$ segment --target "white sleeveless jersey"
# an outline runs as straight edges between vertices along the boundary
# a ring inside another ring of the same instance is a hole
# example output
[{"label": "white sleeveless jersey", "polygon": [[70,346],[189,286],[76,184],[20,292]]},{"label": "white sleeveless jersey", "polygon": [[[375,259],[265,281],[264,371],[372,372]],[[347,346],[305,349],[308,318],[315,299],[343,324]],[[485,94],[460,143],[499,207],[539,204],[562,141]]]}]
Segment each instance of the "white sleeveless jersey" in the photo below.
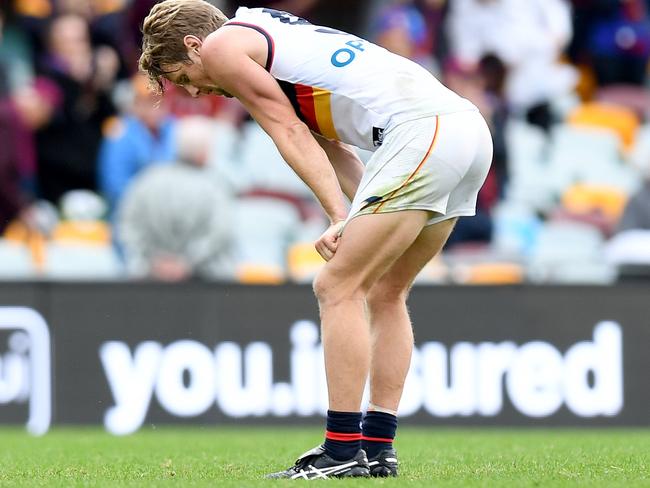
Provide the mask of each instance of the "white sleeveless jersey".
[{"label": "white sleeveless jersey", "polygon": [[238,25],[254,29],[266,37],[268,44],[268,55],[265,67],[278,82],[291,102],[297,114],[313,131],[331,139],[338,140],[372,151],[381,145],[384,133],[399,123],[424,117],[474,109],[474,105],[447,88],[426,70],[417,64],[356,36],[330,28],[313,25],[305,20],[285,12],[264,8],[251,9],[240,7],[233,18],[223,25]]}]

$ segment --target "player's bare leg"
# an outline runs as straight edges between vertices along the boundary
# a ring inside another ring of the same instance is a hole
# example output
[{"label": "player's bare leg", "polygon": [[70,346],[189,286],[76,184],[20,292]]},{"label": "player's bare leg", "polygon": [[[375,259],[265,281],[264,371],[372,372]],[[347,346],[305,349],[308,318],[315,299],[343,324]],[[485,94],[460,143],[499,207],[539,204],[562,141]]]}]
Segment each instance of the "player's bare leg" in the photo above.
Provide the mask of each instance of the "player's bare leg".
[{"label": "player's bare leg", "polygon": [[451,232],[457,219],[451,219],[424,228],[416,240],[409,248],[373,286],[367,296],[367,303],[371,328],[370,406],[363,421],[362,446],[368,455],[370,473],[374,476],[396,476],[398,472],[397,454],[393,448],[393,441],[397,427],[397,410],[410,364],[413,345],[413,334],[406,302],[412,282],[421,270],[433,257],[439,253]]},{"label": "player's bare leg", "polygon": [[274,478],[368,476],[370,472],[366,454],[361,448],[361,402],[370,364],[370,334],[366,311],[366,295],[373,285],[414,242],[425,225],[431,213],[420,210],[410,210],[394,213],[358,216],[350,221],[338,243],[334,256],[328,261],[315,280],[314,289],[319,302],[329,398],[326,439],[323,445],[313,449],[300,456],[294,467],[269,476]]},{"label": "player's bare leg", "polygon": [[365,309],[366,295],[375,283],[416,240],[430,215],[427,211],[411,210],[392,213],[359,216],[351,220],[346,227],[335,255],[325,266],[314,282],[314,287],[319,303],[321,316],[322,338],[324,347],[330,410],[352,412],[360,410],[362,396],[368,373],[370,361],[370,331]]},{"label": "player's bare leg", "polygon": [[[368,294],[367,300],[371,329],[370,402],[374,405],[393,411],[397,411],[410,363],[413,346],[413,333],[406,303],[409,291],[416,276],[428,262],[440,252],[454,227],[457,219],[450,219],[424,228],[416,240],[409,248],[374,285]],[[386,361],[387,356],[392,359]]]}]

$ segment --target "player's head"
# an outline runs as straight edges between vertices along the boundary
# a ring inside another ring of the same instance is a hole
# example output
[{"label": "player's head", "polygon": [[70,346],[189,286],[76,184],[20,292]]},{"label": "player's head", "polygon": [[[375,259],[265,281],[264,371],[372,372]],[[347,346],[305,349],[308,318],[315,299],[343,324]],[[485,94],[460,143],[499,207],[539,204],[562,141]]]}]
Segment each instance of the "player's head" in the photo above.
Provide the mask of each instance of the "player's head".
[{"label": "player's head", "polygon": [[206,1],[202,0],[166,0],[153,7],[143,23],[143,40],[142,53],[139,64],[142,71],[146,72],[151,80],[163,92],[163,79],[176,72],[184,65],[191,65],[197,62],[198,48],[206,37],[224,24],[228,19],[221,11]]}]

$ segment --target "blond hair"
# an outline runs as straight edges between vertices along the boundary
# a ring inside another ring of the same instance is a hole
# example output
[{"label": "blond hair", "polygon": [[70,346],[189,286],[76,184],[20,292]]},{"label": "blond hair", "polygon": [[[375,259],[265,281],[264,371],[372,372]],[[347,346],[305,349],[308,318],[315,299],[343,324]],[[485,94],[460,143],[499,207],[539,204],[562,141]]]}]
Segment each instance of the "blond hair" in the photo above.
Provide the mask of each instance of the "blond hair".
[{"label": "blond hair", "polygon": [[164,87],[162,81],[165,76],[170,73],[169,66],[180,63],[186,63],[190,61],[184,41],[185,36],[194,35],[202,40],[223,25],[228,19],[220,10],[204,0],[166,0],[153,7],[143,23],[143,39],[142,52],[139,62],[140,69],[148,75],[152,85],[162,92]]}]

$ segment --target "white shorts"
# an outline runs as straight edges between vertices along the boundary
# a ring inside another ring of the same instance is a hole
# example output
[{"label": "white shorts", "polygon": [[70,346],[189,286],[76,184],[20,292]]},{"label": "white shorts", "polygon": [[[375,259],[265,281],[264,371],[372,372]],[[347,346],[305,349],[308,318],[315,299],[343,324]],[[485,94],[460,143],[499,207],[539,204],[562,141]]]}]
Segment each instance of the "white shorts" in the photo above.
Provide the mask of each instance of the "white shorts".
[{"label": "white shorts", "polygon": [[352,205],[348,220],[360,215],[417,209],[435,212],[427,226],[454,217],[475,215],[477,195],[485,180],[492,160],[492,141],[486,122],[476,109],[419,119],[399,124],[385,133],[382,146],[374,153],[367,165]]}]

